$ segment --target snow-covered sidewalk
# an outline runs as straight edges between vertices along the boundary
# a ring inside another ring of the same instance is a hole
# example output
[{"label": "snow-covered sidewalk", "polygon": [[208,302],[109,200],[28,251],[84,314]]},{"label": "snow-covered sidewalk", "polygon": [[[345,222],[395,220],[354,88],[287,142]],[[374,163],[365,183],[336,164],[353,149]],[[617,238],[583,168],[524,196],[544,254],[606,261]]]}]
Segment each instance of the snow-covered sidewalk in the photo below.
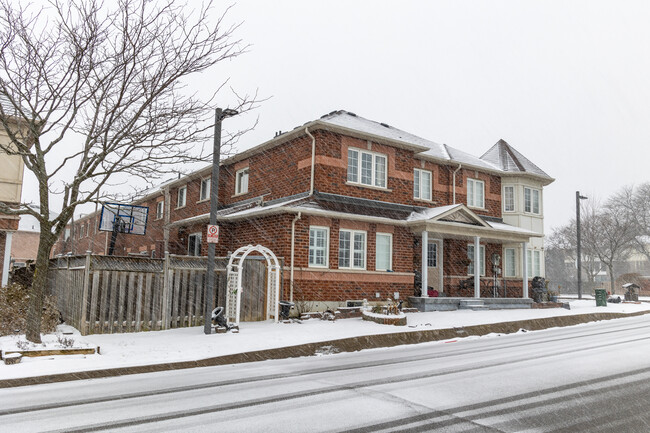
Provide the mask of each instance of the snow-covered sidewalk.
[{"label": "snow-covered sidewalk", "polygon": [[[45,375],[122,367],[197,360],[225,355],[325,341],[357,336],[460,327],[505,322],[590,313],[633,313],[650,309],[649,303],[635,304],[628,303],[610,304],[606,307],[596,307],[593,300],[571,300],[569,310],[560,308],[546,309],[469,311],[465,310],[407,314],[408,326],[387,326],[359,319],[344,319],[333,322],[313,319],[298,323],[246,322],[241,324],[239,333],[204,335],[202,326],[161,331],[134,333],[81,336],[77,333],[65,337],[74,339],[76,345],[101,347],[101,355],[73,355],[24,358],[20,364],[7,366],[0,362],[0,380]],[[0,350],[12,350],[24,336],[0,337]],[[49,336],[48,348],[54,348],[59,344],[55,336]]]}]

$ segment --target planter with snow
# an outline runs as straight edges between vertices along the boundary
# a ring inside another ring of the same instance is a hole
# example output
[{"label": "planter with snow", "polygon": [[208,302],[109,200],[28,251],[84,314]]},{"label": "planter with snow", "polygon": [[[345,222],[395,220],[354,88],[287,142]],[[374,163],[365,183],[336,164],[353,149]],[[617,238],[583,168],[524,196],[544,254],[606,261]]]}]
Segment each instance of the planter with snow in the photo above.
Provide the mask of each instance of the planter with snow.
[{"label": "planter with snow", "polygon": [[407,319],[404,313],[396,314],[382,314],[365,311],[362,314],[363,321],[364,320],[372,321],[376,323],[388,325],[403,326],[407,326]]}]

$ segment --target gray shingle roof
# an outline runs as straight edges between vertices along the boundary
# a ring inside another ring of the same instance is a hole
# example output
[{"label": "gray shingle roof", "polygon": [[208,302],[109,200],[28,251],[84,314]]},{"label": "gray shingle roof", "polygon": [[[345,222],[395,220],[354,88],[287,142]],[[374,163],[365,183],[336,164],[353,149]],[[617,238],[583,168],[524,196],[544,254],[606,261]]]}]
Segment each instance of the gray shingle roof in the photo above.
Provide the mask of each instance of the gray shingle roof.
[{"label": "gray shingle roof", "polygon": [[524,156],[507,143],[505,140],[501,139],[484,154],[481,159],[494,165],[504,172],[513,172],[530,173],[550,178],[550,176]]},{"label": "gray shingle roof", "polygon": [[432,157],[440,160],[454,162],[479,168],[510,173],[517,172],[531,174],[551,179],[551,177],[503,140],[500,140],[480,158],[445,144],[441,144],[427,139],[422,138],[389,125],[364,118],[353,113],[343,110],[338,110],[324,115],[317,122],[333,125],[393,141],[398,141],[405,144],[416,147],[416,154]]}]

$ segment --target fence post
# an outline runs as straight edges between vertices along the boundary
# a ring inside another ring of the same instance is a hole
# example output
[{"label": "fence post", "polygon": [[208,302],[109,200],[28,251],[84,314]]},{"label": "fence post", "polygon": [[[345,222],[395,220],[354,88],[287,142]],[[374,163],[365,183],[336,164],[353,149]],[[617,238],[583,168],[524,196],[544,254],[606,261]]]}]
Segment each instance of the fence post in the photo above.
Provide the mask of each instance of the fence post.
[{"label": "fence post", "polygon": [[170,256],[168,251],[165,251],[165,257],[163,267],[163,282],[162,295],[161,318],[161,329],[169,329],[170,319],[171,319],[170,302],[170,292],[171,282],[169,276],[169,268]]},{"label": "fence post", "polygon": [[86,320],[88,299],[90,280],[91,251],[86,251],[86,258],[84,272],[83,286],[82,299],[80,324],[80,331],[82,335],[88,335],[88,324]]}]

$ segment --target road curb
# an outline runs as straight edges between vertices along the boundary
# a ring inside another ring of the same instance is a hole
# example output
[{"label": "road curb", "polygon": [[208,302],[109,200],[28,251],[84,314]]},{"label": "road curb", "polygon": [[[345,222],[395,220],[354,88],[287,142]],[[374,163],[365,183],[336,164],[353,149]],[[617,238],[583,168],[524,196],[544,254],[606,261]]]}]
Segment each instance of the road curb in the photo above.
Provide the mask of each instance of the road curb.
[{"label": "road curb", "polygon": [[558,327],[570,326],[597,321],[638,316],[650,313],[650,310],[632,313],[596,313],[533,319],[451,328],[426,330],[352,337],[242,353],[219,356],[193,361],[185,361],[148,365],[85,371],[0,380],[0,388],[8,388],[89,379],[113,377],[117,376],[232,364],[308,356],[324,353],[352,352],[366,349],[390,347],[408,344],[414,344],[473,336],[480,336],[493,333],[508,334],[517,332],[523,329],[532,331]]}]

